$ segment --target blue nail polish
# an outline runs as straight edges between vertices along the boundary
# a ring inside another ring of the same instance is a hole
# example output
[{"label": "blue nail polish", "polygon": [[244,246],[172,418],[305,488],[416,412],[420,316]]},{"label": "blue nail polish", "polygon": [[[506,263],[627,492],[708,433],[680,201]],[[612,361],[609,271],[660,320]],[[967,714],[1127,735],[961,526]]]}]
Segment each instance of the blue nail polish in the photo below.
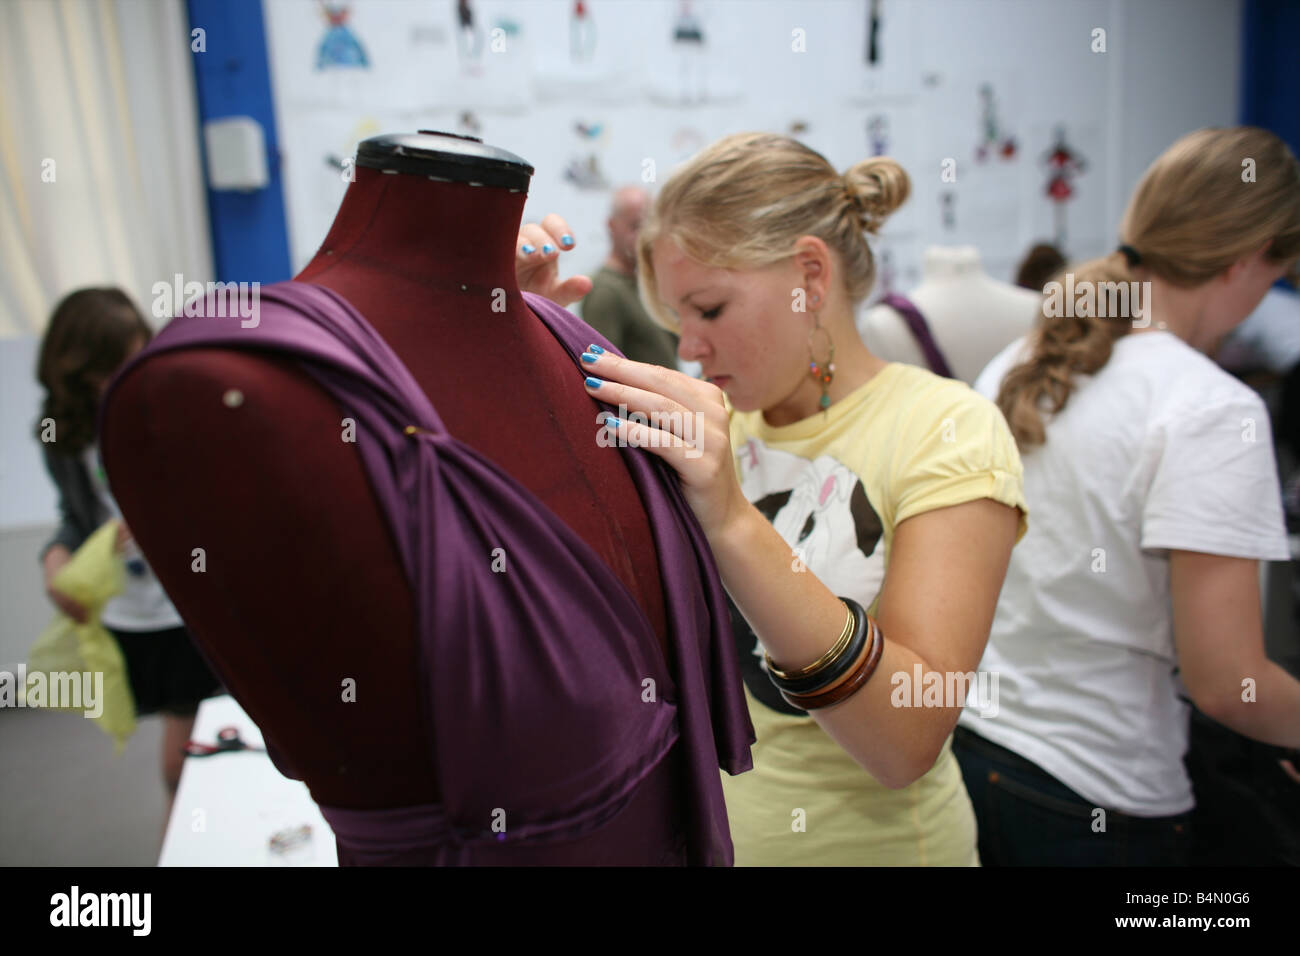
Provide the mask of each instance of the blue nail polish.
[{"label": "blue nail polish", "polygon": [[561,243],[567,246],[572,245],[574,241],[571,235],[566,234],[561,237]]},{"label": "blue nail polish", "polygon": [[547,242],[542,248],[543,254],[549,254],[555,251],[555,247]]},{"label": "blue nail polish", "polygon": [[525,244],[521,247],[521,251],[525,254],[530,254],[534,252],[536,248],[529,244]]},{"label": "blue nail polish", "polygon": [[601,347],[597,345],[593,344],[588,346],[588,351],[597,354],[604,354],[605,350]]},{"label": "blue nail polish", "polygon": [[598,357],[597,355],[587,352],[582,354],[581,358],[583,362],[590,364],[597,361]]},{"label": "blue nail polish", "polygon": [[607,426],[616,429],[620,426],[621,422],[617,417],[612,416],[608,416],[603,423]]},{"label": "blue nail polish", "polygon": [[584,380],[587,386],[593,389],[599,388],[604,383],[599,379],[591,377],[588,377]]}]

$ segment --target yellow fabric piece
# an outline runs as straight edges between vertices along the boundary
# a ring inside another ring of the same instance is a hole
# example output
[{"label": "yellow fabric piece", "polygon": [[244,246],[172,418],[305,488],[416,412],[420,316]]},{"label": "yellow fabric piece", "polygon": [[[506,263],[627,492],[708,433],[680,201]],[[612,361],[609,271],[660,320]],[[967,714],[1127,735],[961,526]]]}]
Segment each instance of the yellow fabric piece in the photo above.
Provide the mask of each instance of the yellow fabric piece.
[{"label": "yellow fabric piece", "polygon": [[[987,497],[1021,510],[1017,541],[1027,529],[1021,462],[1011,433],[997,407],[964,384],[913,366],[893,363],[824,412],[785,426],[769,426],[760,411],[740,412],[728,407],[738,476],[749,501],[790,494],[773,523],[811,571],[836,594],[851,597],[875,614],[896,526],[916,514]],[[737,865],[978,865],[975,816],[949,737],[932,769],[910,785],[894,791],[882,785],[848,755],[811,717],[781,714],[745,690],[757,740],[752,749],[754,770],[734,777],[721,774]],[[879,540],[869,556],[862,553],[853,526],[878,520]],[[859,486],[871,510],[851,495],[847,488]]]},{"label": "yellow fabric piece", "polygon": [[93,533],[53,578],[53,587],[84,606],[88,612],[87,623],[79,624],[59,611],[31,648],[27,667],[28,679],[34,673],[47,674],[47,689],[45,700],[34,705],[27,701],[27,681],[20,682],[18,691],[24,706],[36,706],[81,713],[87,710],[84,706],[50,707],[49,691],[54,687],[48,675],[63,673],[102,675],[101,713],[90,718],[115,741],[115,752],[120,753],[136,728],[135,705],[124,660],[119,645],[100,622],[100,614],[107,601],[126,587],[125,564],[115,549],[119,522],[111,519]]}]

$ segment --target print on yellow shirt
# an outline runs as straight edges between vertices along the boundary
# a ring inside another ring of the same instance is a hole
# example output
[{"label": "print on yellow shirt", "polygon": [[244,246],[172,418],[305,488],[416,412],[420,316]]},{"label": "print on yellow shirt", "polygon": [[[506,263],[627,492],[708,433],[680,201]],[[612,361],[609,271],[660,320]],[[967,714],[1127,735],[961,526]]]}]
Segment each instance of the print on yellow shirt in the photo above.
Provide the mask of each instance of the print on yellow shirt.
[{"label": "print on yellow shirt", "polygon": [[[896,526],[915,514],[986,497],[1021,509],[1020,536],[1026,528],[1021,465],[1012,436],[996,406],[963,384],[912,366],[893,363],[824,412],[785,426],[768,426],[760,412],[731,412],[731,440],[742,490],[790,545],[792,568],[804,567],[836,594],[853,598],[874,614]],[[786,705],[768,679],[755,635],[733,606],[732,615],[747,698],[756,733],[753,772],[722,778],[738,865],[978,865],[974,815],[949,740],[932,768],[911,786],[888,790],[848,756],[809,716]]]}]

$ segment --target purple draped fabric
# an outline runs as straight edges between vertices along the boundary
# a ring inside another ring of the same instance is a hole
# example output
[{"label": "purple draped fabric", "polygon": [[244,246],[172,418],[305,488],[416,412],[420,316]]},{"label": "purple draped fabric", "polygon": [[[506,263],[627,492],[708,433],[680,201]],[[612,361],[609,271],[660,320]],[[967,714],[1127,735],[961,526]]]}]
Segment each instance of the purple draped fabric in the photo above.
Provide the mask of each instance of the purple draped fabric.
[{"label": "purple draped fabric", "polygon": [[901,295],[893,293],[882,296],[881,303],[889,306],[899,313],[921,350],[931,371],[943,377],[955,378],[945,357],[934,338],[926,320],[915,304]]},{"label": "purple draped fabric", "polygon": [[[730,865],[733,855],[718,769],[734,774],[751,768],[752,730],[742,693],[725,596],[706,540],[669,467],[646,451],[620,448],[649,518],[662,574],[672,659],[672,686],[655,688],[654,701],[645,700],[643,678],[664,669],[653,629],[633,595],[590,547],[510,475],[447,432],[424,392],[378,333],[336,292],[307,283],[289,281],[261,289],[259,325],[245,329],[236,315],[177,316],[119,373],[159,352],[189,347],[266,349],[295,358],[356,421],[356,443],[415,596],[425,728],[444,798],[442,805],[367,811],[321,807],[346,855],[369,862],[508,863],[517,845],[521,861],[538,862],[538,847],[552,846],[563,863],[563,844],[594,832],[621,812],[675,744],[684,765],[681,827],[690,864]],[[524,292],[525,301],[572,356],[576,388],[584,371],[579,357],[590,342],[616,349],[573,315],[540,296]]]}]

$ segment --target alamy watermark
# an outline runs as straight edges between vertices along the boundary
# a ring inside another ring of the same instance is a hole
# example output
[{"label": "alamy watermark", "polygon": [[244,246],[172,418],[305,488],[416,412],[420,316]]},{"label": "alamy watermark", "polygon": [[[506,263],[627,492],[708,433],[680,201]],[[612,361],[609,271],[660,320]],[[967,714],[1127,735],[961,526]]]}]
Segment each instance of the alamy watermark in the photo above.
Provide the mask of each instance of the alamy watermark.
[{"label": "alamy watermark", "polygon": [[187,317],[240,317],[242,328],[256,328],[260,322],[260,282],[209,282],[205,284],[197,281],[184,282],[184,275],[177,273],[172,283],[161,281],[154,283],[151,289],[154,296],[151,309],[153,316],[160,319],[183,315]]},{"label": "alamy watermark", "polygon": [[1074,273],[1065,273],[1064,284],[1057,281],[1048,282],[1043,289],[1044,298],[1043,311],[1048,318],[1073,317],[1089,317],[1131,320],[1133,328],[1143,329],[1150,326],[1151,282],[1129,281],[1125,282],[1080,280],[1076,283]]},{"label": "alamy watermark", "polygon": [[16,673],[0,669],[0,707],[52,708],[69,710],[82,709],[85,717],[95,719],[103,714],[103,672],[28,672],[25,664],[19,664]]},{"label": "alamy watermark", "polygon": [[74,884],[67,893],[56,893],[49,898],[51,907],[49,922],[52,927],[114,927],[131,928],[133,936],[149,936],[151,931],[151,911],[152,897],[150,892],[82,892],[79,886]]},{"label": "alamy watermark", "polygon": [[626,404],[620,404],[616,415],[621,421],[648,426],[650,430],[648,436],[640,438],[641,432],[631,433],[627,430],[616,430],[606,427],[607,413],[602,411],[597,418],[597,424],[601,426],[596,436],[599,447],[673,447],[681,444],[686,446],[685,458],[692,459],[701,457],[700,439],[703,433],[704,417],[702,412],[687,413],[679,412],[628,412]]},{"label": "alamy watermark", "polygon": [[912,672],[898,671],[891,675],[891,704],[895,707],[971,708],[984,718],[996,717],[999,710],[999,673],[986,671],[972,672],[955,672],[923,671],[921,663],[914,663]]}]

